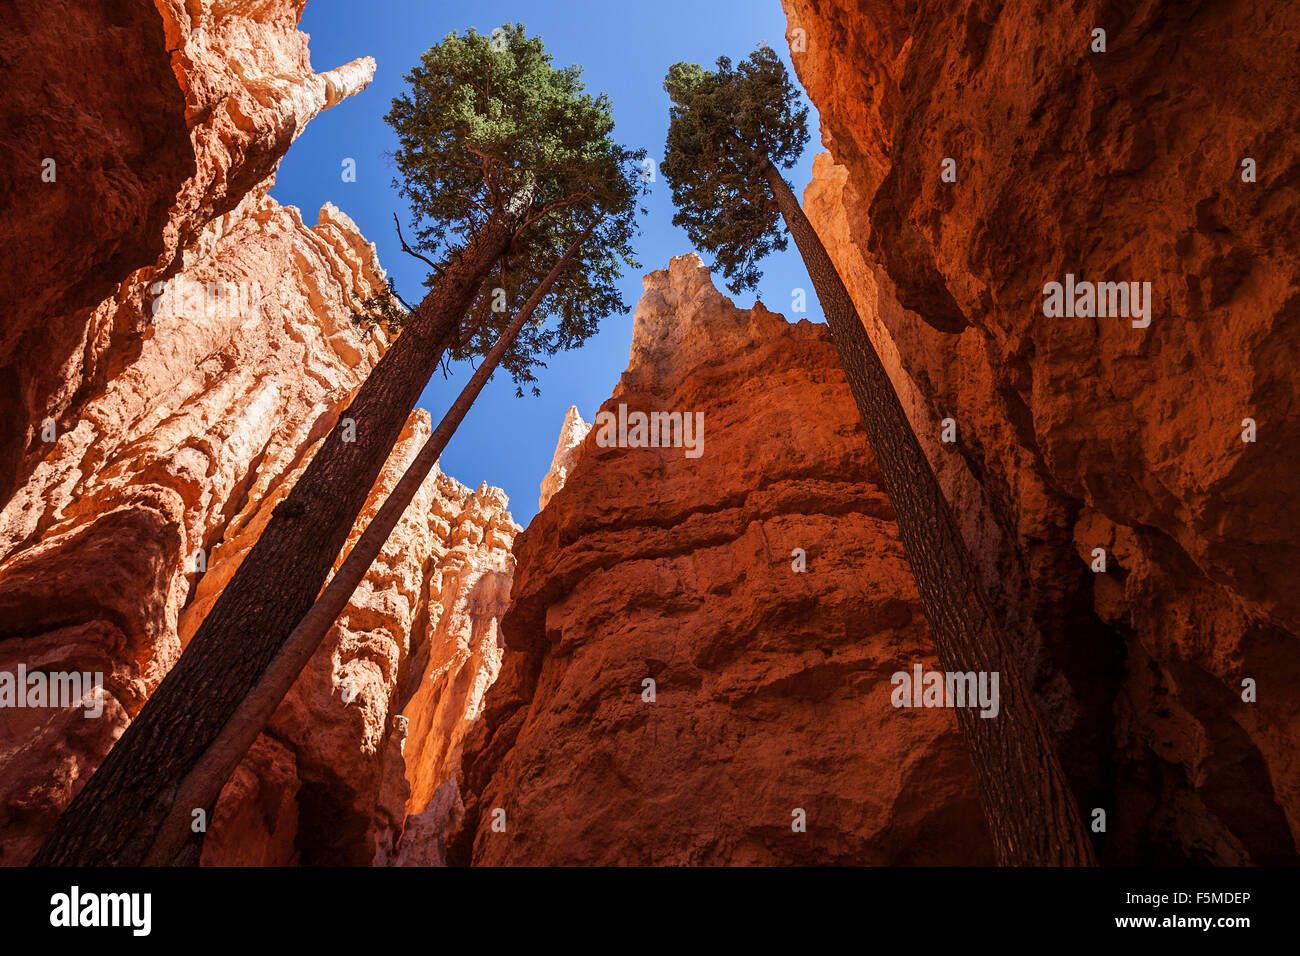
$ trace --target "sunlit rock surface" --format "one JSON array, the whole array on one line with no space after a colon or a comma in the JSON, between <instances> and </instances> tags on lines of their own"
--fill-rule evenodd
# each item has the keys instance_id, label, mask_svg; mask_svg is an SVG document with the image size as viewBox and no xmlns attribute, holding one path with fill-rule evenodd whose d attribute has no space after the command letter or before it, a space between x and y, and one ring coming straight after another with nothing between
<instances>
[{"instance_id":1,"label":"sunlit rock surface","mask_svg":"<svg viewBox=\"0 0 1300 956\"><path fill-rule=\"evenodd\" d=\"M951 710L897 710L890 703L892 673L935 658L896 530L825 326L789 323L761 306L740 310L716 291L698 257L689 255L646 277L627 370L604 409L704 413L703 454L690 458L683 447L637 448L602 445L599 415L565 483L517 541L513 602L501 625L507 642L500 675L465 746L465 820L453 843L452 862L484 864L649 864L978 863L992 855ZM806 571L795 571L796 548L806 552Z\"/></svg>"}]
</instances>

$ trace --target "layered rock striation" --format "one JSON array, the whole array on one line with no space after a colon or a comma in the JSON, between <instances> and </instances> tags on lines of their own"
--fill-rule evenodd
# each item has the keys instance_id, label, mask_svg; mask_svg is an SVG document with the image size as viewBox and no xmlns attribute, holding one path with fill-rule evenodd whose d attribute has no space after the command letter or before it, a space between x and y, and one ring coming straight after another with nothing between
<instances>
[{"instance_id":1,"label":"layered rock striation","mask_svg":"<svg viewBox=\"0 0 1300 956\"><path fill-rule=\"evenodd\" d=\"M307 0L124 0L110 4L56 3L8 6L0 15L0 62L6 91L0 125L8 153L0 173L0 242L11 252L0 265L0 284L7 292L7 319L0 333L0 406L11 411L0 424L0 501L22 483L48 450L48 431L73 429L84 405L103 391L107 380L136 358L151 310L154 283L167 281L181 270L183 256L213 221L264 196L280 158L311 117L366 86L376 66L368 57L318 75L311 68L306 35L296 28Z\"/></svg>"}]
</instances>

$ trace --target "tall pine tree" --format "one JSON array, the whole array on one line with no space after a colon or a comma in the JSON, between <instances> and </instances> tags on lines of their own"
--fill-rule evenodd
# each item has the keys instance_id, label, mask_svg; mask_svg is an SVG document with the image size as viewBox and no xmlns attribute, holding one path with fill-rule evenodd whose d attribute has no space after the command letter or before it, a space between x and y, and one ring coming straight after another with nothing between
<instances>
[{"instance_id":1,"label":"tall pine tree","mask_svg":"<svg viewBox=\"0 0 1300 956\"><path fill-rule=\"evenodd\" d=\"M516 23L486 35L453 33L424 54L387 118L399 136L399 185L411 202L417 247L431 267L429 292L402 322L401 331L283 501L179 659L81 792L74 798L32 863L36 865L134 865L151 858L152 847L184 781L262 677L297 624L312 606L427 380L450 348L460 354L509 322L489 305L498 287L516 293L538 286L580 227L602 215L617 230L634 202L633 165L640 157L614 142L610 100L585 91L578 67L555 67L542 42ZM608 309L607 286L596 281L594 299L566 299L570 315L560 342L581 335ZM608 253L571 261L574 275L611 266ZM544 337L524 340L536 350L549 344Z\"/></svg>"},{"instance_id":2,"label":"tall pine tree","mask_svg":"<svg viewBox=\"0 0 1300 956\"><path fill-rule=\"evenodd\" d=\"M738 65L720 57L716 71L681 62L671 67L664 85L672 101L663 170L678 209L674 222L685 228L695 245L712 253L734 292L753 287L760 277L759 261L772 250L786 248L786 229L794 237L822 306L898 526L943 668L948 671L999 672L1001 711L995 719L984 719L969 707L955 710L970 755L997 858L1002 864L1083 865L1093 863L1093 853L1072 794L1013 653L983 591L980 575L955 523L948 504L851 299L826 250L777 167L791 168L807 141L807 115L781 61L770 48L761 47Z\"/></svg>"}]
</instances>

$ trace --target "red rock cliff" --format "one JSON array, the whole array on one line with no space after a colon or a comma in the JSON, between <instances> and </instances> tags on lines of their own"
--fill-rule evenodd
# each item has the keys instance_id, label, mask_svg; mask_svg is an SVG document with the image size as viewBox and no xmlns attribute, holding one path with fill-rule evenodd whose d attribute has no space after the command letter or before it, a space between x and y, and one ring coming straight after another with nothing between
<instances>
[{"instance_id":1,"label":"red rock cliff","mask_svg":"<svg viewBox=\"0 0 1300 956\"><path fill-rule=\"evenodd\" d=\"M1300 599L1297 546L1300 427L1293 380L1300 355L1300 265L1294 251L1300 116L1300 8L1280 0L1262 3L903 3L890 0L784 0L794 63L821 117L824 145L804 201L885 360L1028 666L1082 805L1109 814L1105 857L1114 861L1295 862L1300 833L1300 764L1297 760ZM1151 281L1154 301L1151 325L1141 330L1122 318L1045 318L1042 287L1069 274L1095 281ZM941 419L953 418L957 443L940 443ZM935 331L936 319L968 326L959 336ZM1258 703L1241 700L1246 678L1258 681ZM1242 442L1247 417L1258 423L1257 442ZM1095 548L1106 551L1106 573L1093 573ZM1096 28L1106 30L1106 53L1092 51ZM1246 158L1255 161L1256 182L1242 181ZM950 157L956 182L940 175Z\"/></svg>"},{"instance_id":2,"label":"red rock cliff","mask_svg":"<svg viewBox=\"0 0 1300 956\"><path fill-rule=\"evenodd\" d=\"M716 291L698 257L689 255L646 277L628 368L604 410L674 411L704 416L702 454L688 458L686 448L603 447L599 419L574 454L565 438L576 430L569 416L556 457L566 468L562 488L548 475L549 502L517 542L513 603L501 624L507 643L502 673L466 746L466 823L453 858L480 864L616 864L973 863L992 859L965 753L950 711L907 711L890 707L891 673L934 658L893 520L824 325L790 324L761 306L740 310ZM806 551L807 571L796 571L795 548ZM802 810L807 831L794 829Z\"/></svg>"},{"instance_id":3,"label":"red rock cliff","mask_svg":"<svg viewBox=\"0 0 1300 956\"><path fill-rule=\"evenodd\" d=\"M314 227L267 196L277 162L307 119L368 83L375 63L364 59L324 75L311 72L305 35L296 30L302 0L264 2L79 4L29 21L21 14L1 32L30 72L8 89L1 118L26 156L21 190L2 192L13 213L3 222L31 253L23 286L36 290L3 328L3 421L24 423L2 464L13 490L0 496L0 668L104 673L104 714L89 719L80 708L0 709L0 864L25 863L62 810L171 666L209 607L387 344L382 334L364 335L350 322L350 306L384 278L374 250L347 216L327 204ZM438 787L459 771L459 741L500 661L495 628L509 589L514 526L498 488L469 489L435 470L353 600L220 799L203 856L209 863L386 862L395 858L406 815L425 813ZM368 519L429 431L428 415L417 412L385 467L361 520ZM41 154L58 158L53 182L41 183ZM83 71L57 68L67 57L81 57ZM27 122L22 111L55 117L40 125ZM33 77L53 84L30 96Z\"/></svg>"},{"instance_id":4,"label":"red rock cliff","mask_svg":"<svg viewBox=\"0 0 1300 956\"><path fill-rule=\"evenodd\" d=\"M90 3L57 2L7 6L0 13L0 77L6 90L0 122L7 153L0 170L0 245L14 253L0 258L0 285L9 297L0 338L0 405L14 411L0 422L0 500L7 498L45 455L44 431L72 429L84 404L138 354L155 281L170 279L181 267L181 257L209 223L265 193L280 158L311 117L367 85L376 65L368 57L319 75L312 71L305 35L295 28L307 0L130 0Z\"/></svg>"}]
</instances>

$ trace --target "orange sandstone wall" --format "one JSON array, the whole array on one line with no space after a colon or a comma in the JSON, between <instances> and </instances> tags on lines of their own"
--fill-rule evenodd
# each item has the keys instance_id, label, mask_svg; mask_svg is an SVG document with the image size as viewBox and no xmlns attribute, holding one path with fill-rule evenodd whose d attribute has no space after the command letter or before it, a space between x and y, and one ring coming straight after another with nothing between
<instances>
[{"instance_id":1,"label":"orange sandstone wall","mask_svg":"<svg viewBox=\"0 0 1300 956\"><path fill-rule=\"evenodd\" d=\"M890 675L919 661L935 667L931 644L892 518L825 326L788 322L761 306L740 310L716 291L698 257L689 254L645 278L628 368L604 409L669 410L704 414L704 443L697 459L681 448L602 448L597 427L574 450L567 439L582 430L570 414L556 452L565 479L542 484L550 501L517 541L513 602L501 624L507 643L500 677L465 745L466 818L453 846L452 861L492 864L792 864L989 863L992 853L951 711L893 709ZM792 552L806 550L807 571L795 572ZM793 830L798 809L806 814L806 833Z\"/></svg>"},{"instance_id":2,"label":"orange sandstone wall","mask_svg":"<svg viewBox=\"0 0 1300 956\"><path fill-rule=\"evenodd\" d=\"M0 670L84 671L104 674L104 714L90 719L81 708L0 709L0 864L23 864L173 663L266 522L387 345L382 333L364 334L350 322L350 306L384 279L373 248L344 213L327 204L313 226L267 196L279 159L310 117L366 85L376 65L367 58L321 75L311 71L306 36L296 29L303 1L122 3L70 4L34 17L6 8L3 34L17 68L0 119L23 162L3 165L6 239L6 268L24 267L16 309L0 334L0 421L21 426L5 438L0 506ZM208 863L394 862L407 814L424 816L439 786L459 771L459 741L500 661L495 626L509 589L514 526L499 488L469 489L436 470L316 657L220 798L203 856ZM367 504L368 519L429 432L428 415L413 413ZM39 180L44 155L57 158L53 182Z\"/></svg>"},{"instance_id":3,"label":"orange sandstone wall","mask_svg":"<svg viewBox=\"0 0 1300 956\"><path fill-rule=\"evenodd\" d=\"M953 503L1027 665L1082 804L1107 810L1106 857L1114 861L1295 862L1300 839L1299 646L1300 419L1294 371L1300 361L1300 271L1292 225L1300 218L1300 146L1292 133L1300 124L1300 8L1285 2L1062 4L1025 0L1002 3L784 0L794 64L820 116L823 145L804 204L839 267ZM1042 287L1069 272L1084 280L1151 281L1155 312L1146 330L1119 318L1045 318ZM957 422L957 444L938 441L943 418ZM935 331L938 319L968 326L959 336ZM1093 28L1106 29L1106 53L1091 51ZM1258 422L1257 442L1242 442L1245 418ZM1258 702L1241 700L1246 678L1258 682ZM1106 573L1091 571L1095 548L1107 551ZM940 178L946 158L955 160L956 182ZM1245 158L1256 163L1256 182L1242 181Z\"/></svg>"}]
</instances>

